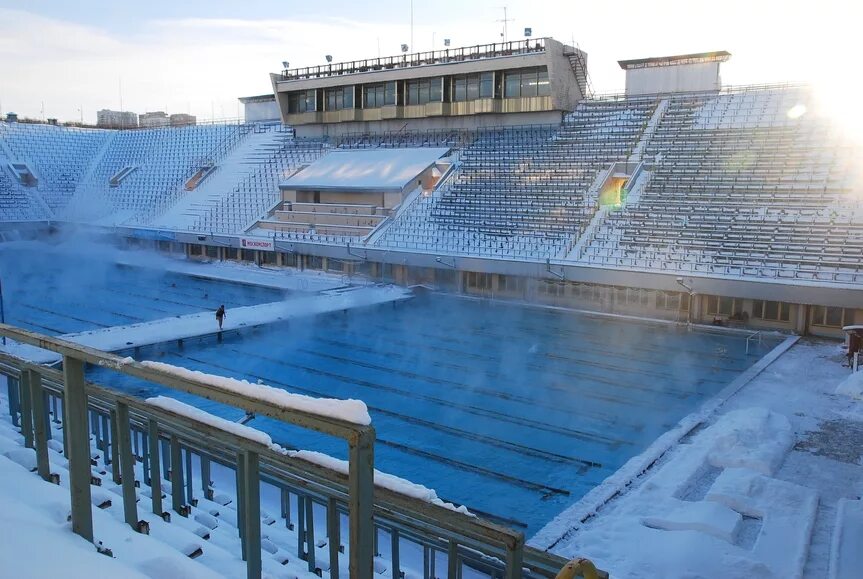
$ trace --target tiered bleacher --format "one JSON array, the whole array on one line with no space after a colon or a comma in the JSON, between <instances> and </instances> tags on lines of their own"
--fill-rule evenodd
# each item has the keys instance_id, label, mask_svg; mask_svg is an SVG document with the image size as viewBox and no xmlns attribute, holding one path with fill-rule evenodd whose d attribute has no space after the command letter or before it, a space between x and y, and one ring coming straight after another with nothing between
<instances>
[{"instance_id":1,"label":"tiered bleacher","mask_svg":"<svg viewBox=\"0 0 863 579\"><path fill-rule=\"evenodd\" d=\"M280 201L279 183L305 166L315 161L326 152L322 141L294 139L293 131L279 127L261 127L255 130L271 131L273 137L251 153L246 162L249 171L241 177L230 193L223 197L216 205L209 207L203 212L198 220L190 229L203 232L228 233L244 232L270 211Z\"/></svg>"},{"instance_id":2,"label":"tiered bleacher","mask_svg":"<svg viewBox=\"0 0 863 579\"><path fill-rule=\"evenodd\" d=\"M0 206L3 221L62 219L227 234L251 233L317 243L367 245L411 252L527 260L575 260L600 267L844 283L863 283L863 202L859 196L859 146L845 139L817 112L810 90L802 87L750 87L717 92L586 99L558 125L340 136L337 140L295 139L291 129L277 125L221 125L125 131L104 131L0 122ZM389 148L396 147L447 147L454 168L443 174L434 189L407 195L403 204L378 213L362 203L317 208L306 202L282 206L278 185L331 150ZM597 211L603 172L619 161L642 162L636 191L618 207ZM31 172L35 183L24 183L12 164ZM191 191L186 185L201 170L201 179Z\"/></svg>"},{"instance_id":3,"label":"tiered bleacher","mask_svg":"<svg viewBox=\"0 0 863 579\"><path fill-rule=\"evenodd\" d=\"M525 127L498 129L481 132L476 140L462 151L458 173L451 182L429 197L422 198L387 229L377 244L397 248L458 254L537 259L558 258L568 252L597 210L597 191L589 191L598 174L614 161L625 161L632 152L656 105L655 98L628 102L606 101L585 101L566 118L562 126Z\"/></svg>"},{"instance_id":4,"label":"tiered bleacher","mask_svg":"<svg viewBox=\"0 0 863 579\"><path fill-rule=\"evenodd\" d=\"M88 221L107 217L113 224L145 224L169 208L184 194L186 182L204 166L215 164L233 148L250 130L250 125L229 125L225 124L132 130L114 132L112 140L102 156L78 189L75 200L70 208L70 218ZM112 185L110 180L130 166L136 169L116 185Z\"/></svg>"},{"instance_id":5,"label":"tiered bleacher","mask_svg":"<svg viewBox=\"0 0 863 579\"><path fill-rule=\"evenodd\" d=\"M25 164L35 177L35 184L31 187L33 195L38 195L45 206L55 214L65 208L74 194L78 184L88 170L91 161L112 133L110 131L62 127L40 124L0 122L0 159L8 157L3 168L6 177L10 176L7 164L16 162ZM5 178L0 183L4 194L13 195L12 190L16 180L10 185ZM19 190L17 197L23 195Z\"/></svg>"},{"instance_id":6,"label":"tiered bleacher","mask_svg":"<svg viewBox=\"0 0 863 579\"><path fill-rule=\"evenodd\" d=\"M797 89L746 90L724 94L685 95L670 97L669 106L643 155L652 176L637 202L625 205L622 211L611 214L598 229L583 258L591 263L633 269L688 271L712 274L849 282L863 282L863 200L853 196L855 160L859 158L859 150L844 140L822 119L817 118L809 91Z\"/></svg>"}]
</instances>

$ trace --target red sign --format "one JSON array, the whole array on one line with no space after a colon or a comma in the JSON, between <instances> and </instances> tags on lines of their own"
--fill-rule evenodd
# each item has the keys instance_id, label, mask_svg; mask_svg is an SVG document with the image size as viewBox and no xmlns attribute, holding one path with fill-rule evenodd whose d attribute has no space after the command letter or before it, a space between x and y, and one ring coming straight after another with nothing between
<instances>
[{"instance_id":1,"label":"red sign","mask_svg":"<svg viewBox=\"0 0 863 579\"><path fill-rule=\"evenodd\" d=\"M262 238L244 238L240 238L240 245L242 249L246 249L268 251L275 251L275 245L273 240Z\"/></svg>"}]
</instances>

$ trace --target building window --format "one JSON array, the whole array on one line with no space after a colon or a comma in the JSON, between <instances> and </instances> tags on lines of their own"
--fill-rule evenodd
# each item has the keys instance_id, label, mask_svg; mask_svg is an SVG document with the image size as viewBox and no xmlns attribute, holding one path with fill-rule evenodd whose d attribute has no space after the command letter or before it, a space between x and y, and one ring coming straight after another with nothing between
<instances>
[{"instance_id":1,"label":"building window","mask_svg":"<svg viewBox=\"0 0 863 579\"><path fill-rule=\"evenodd\" d=\"M316 102L315 89L289 93L288 100L288 110L289 114L298 114L308 112L312 112L316 110Z\"/></svg>"},{"instance_id":2,"label":"building window","mask_svg":"<svg viewBox=\"0 0 863 579\"><path fill-rule=\"evenodd\" d=\"M485 72L480 75L479 92L479 98L493 98L494 94L494 72Z\"/></svg>"},{"instance_id":3,"label":"building window","mask_svg":"<svg viewBox=\"0 0 863 579\"><path fill-rule=\"evenodd\" d=\"M218 248L213 246L206 246L205 253L208 258L214 258L214 259L218 257Z\"/></svg>"},{"instance_id":4,"label":"building window","mask_svg":"<svg viewBox=\"0 0 863 579\"><path fill-rule=\"evenodd\" d=\"M348 86L344 87L339 87L325 90L325 106L327 111L333 111L353 108L353 86Z\"/></svg>"},{"instance_id":5,"label":"building window","mask_svg":"<svg viewBox=\"0 0 863 579\"><path fill-rule=\"evenodd\" d=\"M689 307L689 295L684 293L671 291L657 291L656 296L656 305L657 309L688 311Z\"/></svg>"},{"instance_id":6,"label":"building window","mask_svg":"<svg viewBox=\"0 0 863 579\"><path fill-rule=\"evenodd\" d=\"M773 321L779 321L786 322L790 321L790 307L788 303L772 301L755 300L753 303L753 317L764 320Z\"/></svg>"},{"instance_id":7,"label":"building window","mask_svg":"<svg viewBox=\"0 0 863 579\"><path fill-rule=\"evenodd\" d=\"M482 98L492 98L494 95L494 72L488 72L480 74L464 75L454 76L452 80L452 93L451 98L452 102L461 102L475 100Z\"/></svg>"},{"instance_id":8,"label":"building window","mask_svg":"<svg viewBox=\"0 0 863 579\"><path fill-rule=\"evenodd\" d=\"M625 303L629 305L634 305L648 307L650 302L650 291L648 290L637 288L627 288L625 294Z\"/></svg>"},{"instance_id":9,"label":"building window","mask_svg":"<svg viewBox=\"0 0 863 579\"><path fill-rule=\"evenodd\" d=\"M854 310L835 307L814 306L812 310L812 324L815 325L831 327L841 327L854 323Z\"/></svg>"},{"instance_id":10,"label":"building window","mask_svg":"<svg viewBox=\"0 0 863 579\"><path fill-rule=\"evenodd\" d=\"M282 253L281 255L282 265L285 266L296 267L297 263L297 259L296 254L292 253Z\"/></svg>"},{"instance_id":11,"label":"building window","mask_svg":"<svg viewBox=\"0 0 863 579\"><path fill-rule=\"evenodd\" d=\"M467 272L466 277L466 286L471 289L488 290L492 289L492 274L475 272Z\"/></svg>"},{"instance_id":12,"label":"building window","mask_svg":"<svg viewBox=\"0 0 863 579\"><path fill-rule=\"evenodd\" d=\"M708 300L707 313L710 315L718 315L730 317L733 316L738 316L742 314L742 300L738 300L734 298L719 296L708 296Z\"/></svg>"},{"instance_id":13,"label":"building window","mask_svg":"<svg viewBox=\"0 0 863 579\"><path fill-rule=\"evenodd\" d=\"M310 256L306 256L306 269L312 269L319 270L323 268L323 261L322 257L309 255Z\"/></svg>"},{"instance_id":14,"label":"building window","mask_svg":"<svg viewBox=\"0 0 863 579\"><path fill-rule=\"evenodd\" d=\"M550 95L550 87L547 69L543 68L514 70L505 72L505 98L511 98L545 96Z\"/></svg>"},{"instance_id":15,"label":"building window","mask_svg":"<svg viewBox=\"0 0 863 579\"><path fill-rule=\"evenodd\" d=\"M385 83L368 85L363 85L363 108L378 108L387 105L396 105L396 85L395 81Z\"/></svg>"},{"instance_id":16,"label":"building window","mask_svg":"<svg viewBox=\"0 0 863 579\"><path fill-rule=\"evenodd\" d=\"M229 247L225 248L224 258L227 260L235 260L238 258L238 254L239 250L237 248Z\"/></svg>"},{"instance_id":17,"label":"building window","mask_svg":"<svg viewBox=\"0 0 863 579\"><path fill-rule=\"evenodd\" d=\"M503 292L519 294L524 293L526 287L525 278L518 276L511 276L501 275L499 278L499 290Z\"/></svg>"},{"instance_id":18,"label":"building window","mask_svg":"<svg viewBox=\"0 0 863 579\"><path fill-rule=\"evenodd\" d=\"M435 77L428 79L420 79L407 81L406 85L407 87L407 105L423 105L432 102L441 102L441 98L442 92L441 88L442 84L442 77Z\"/></svg>"}]
</instances>

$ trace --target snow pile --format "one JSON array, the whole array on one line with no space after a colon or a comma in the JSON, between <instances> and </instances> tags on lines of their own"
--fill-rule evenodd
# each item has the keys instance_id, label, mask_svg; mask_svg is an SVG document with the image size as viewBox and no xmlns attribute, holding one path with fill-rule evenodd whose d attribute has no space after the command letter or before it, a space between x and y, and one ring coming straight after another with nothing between
<instances>
[{"instance_id":1,"label":"snow pile","mask_svg":"<svg viewBox=\"0 0 863 579\"><path fill-rule=\"evenodd\" d=\"M863 370L853 373L840 383L835 390L835 394L847 396L859 400L863 399Z\"/></svg>"},{"instance_id":2,"label":"snow pile","mask_svg":"<svg viewBox=\"0 0 863 579\"><path fill-rule=\"evenodd\" d=\"M711 464L728 468L733 467L745 467L766 475L774 473L794 442L793 434L789 420L784 416L762 408L751 408L728 413L719 422L711 428L712 438L712 449L708 458Z\"/></svg>"},{"instance_id":3,"label":"snow pile","mask_svg":"<svg viewBox=\"0 0 863 579\"><path fill-rule=\"evenodd\" d=\"M191 419L214 427L218 429L269 447L274 446L269 435L261 431L214 415L172 398L163 396L158 396L146 399L147 403L153 406Z\"/></svg>"},{"instance_id":4,"label":"snow pile","mask_svg":"<svg viewBox=\"0 0 863 579\"><path fill-rule=\"evenodd\" d=\"M393 475L374 470L374 485L405 496L413 498L470 516L475 516L464 506L458 506L440 499L435 490ZM325 454L313 451L300 450L302 451L285 451L287 455L307 461L340 473L344 475L348 474L349 462L337 459Z\"/></svg>"},{"instance_id":5,"label":"snow pile","mask_svg":"<svg viewBox=\"0 0 863 579\"><path fill-rule=\"evenodd\" d=\"M185 379L199 381L217 389L256 399L261 402L288 410L296 410L328 418L333 418L360 425L368 425L372 422L366 405L363 401L351 399L334 399L318 398L292 393L263 384L253 384L245 380L240 380L218 376L154 361L143 361L140 365Z\"/></svg>"},{"instance_id":6,"label":"snow pile","mask_svg":"<svg viewBox=\"0 0 863 579\"><path fill-rule=\"evenodd\" d=\"M601 516L589 520L578 530L562 537L554 548L555 552L568 557L587 556L615 577L722 577L732 569L735 577L789 578L801 576L818 502L817 494L810 489L770 477L781 464L793 441L791 425L786 417L762 408L747 408L726 414L712 426L694 437L692 443L678 447L672 461L661 466L639 486L605 507Z\"/></svg>"}]
</instances>

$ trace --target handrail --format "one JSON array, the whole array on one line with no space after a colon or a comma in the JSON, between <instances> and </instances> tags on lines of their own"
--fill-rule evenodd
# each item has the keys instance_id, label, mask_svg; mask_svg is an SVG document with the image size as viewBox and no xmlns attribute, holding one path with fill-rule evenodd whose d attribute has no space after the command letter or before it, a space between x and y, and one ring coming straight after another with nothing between
<instances>
[{"instance_id":1,"label":"handrail","mask_svg":"<svg viewBox=\"0 0 863 579\"><path fill-rule=\"evenodd\" d=\"M469 60L538 52L545 52L545 38L523 40L462 47L437 51L421 52L345 62L283 70L278 76L279 80L293 80L335 76L370 71Z\"/></svg>"},{"instance_id":2,"label":"handrail","mask_svg":"<svg viewBox=\"0 0 863 579\"><path fill-rule=\"evenodd\" d=\"M347 502L352 531L350 539L351 577L369 577L363 561L355 561L354 547L362 551L361 539L371 544L374 525L437 551L449 552L456 564L491 569L494 576L502 571L507 579L521 578L523 567L533 576L553 577L564 561L561 557L524 546L524 533L497 524L371 484L366 496L367 525L359 527L361 537L354 536L355 455L352 451L348 473L344 473L185 416L152 405L124 393L84 380L83 363L88 363L250 411L321 431L354 438L375 430L370 427L299 411L270 407L252 394L231 392L231 397L211 385L158 370L129 359L0 323L0 335L64 355L63 371L20 360L15 354L0 351L0 375L6 375L12 392L13 381L20 381L20 400L35 400L39 391L64 400L63 430L68 452L73 510L73 530L81 534L82 508L90 514L89 491L85 501L76 498L76 490L89 489L89 449L88 414L97 412L114 426L118 418L145 437L148 432L175 445L201 456L200 464L215 462L234 468L249 492L240 502L255 498L259 479L327 506L329 530L332 523L331 513L341 511ZM191 483L185 484L180 468L172 470L173 489L171 499L175 511L186 517L192 497ZM127 469L130 450L122 435L117 443L111 434L111 453L119 443L119 466ZM136 506L123 499L127 523L139 530ZM243 539L247 554L261 544L249 526ZM35 425L47 419L43 414L21 407L17 409ZM249 516L244 525L260 507L243 503ZM251 577L261 564L248 559ZM158 449L153 457L144 456L145 465L158 460ZM86 478L76 479L75 468L81 469ZM372 465L372 451L362 458ZM160 481L150 479L158 493ZM248 463L257 465L254 473L249 472ZM47 441L40 442L47 457ZM82 453L79 447L82 439L86 448ZM313 555L308 564L314 570ZM40 447L37 434L37 456Z\"/></svg>"},{"instance_id":3,"label":"handrail","mask_svg":"<svg viewBox=\"0 0 863 579\"><path fill-rule=\"evenodd\" d=\"M280 407L268 401L263 394L256 395L253 386L246 392L237 392L219 388L196 379L186 378L105 352L58 338L43 335L6 324L0 324L0 335L16 341L63 355L63 378L65 405L64 418L69 417L64 439L70 452L69 463L73 531L89 541L93 541L93 527L90 501L89 442L87 411L88 404L84 375L84 364L89 363L161 385L295 425L339 437L348 442L349 468L348 484L349 489L350 567L352 576L372 578L374 549L370 531L373 521L372 515L375 429L370 425L363 425L294 408ZM259 454L255 453L253 462L257 463ZM33 371L41 377L41 368Z\"/></svg>"},{"instance_id":4,"label":"handrail","mask_svg":"<svg viewBox=\"0 0 863 579\"><path fill-rule=\"evenodd\" d=\"M754 332L747 337L745 343L746 350L745 351L746 355L749 355L750 351L750 341L757 336L760 345L762 338L762 333L760 330Z\"/></svg>"}]
</instances>

